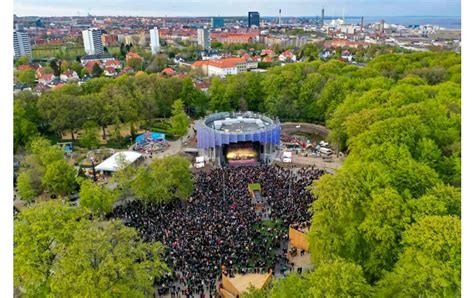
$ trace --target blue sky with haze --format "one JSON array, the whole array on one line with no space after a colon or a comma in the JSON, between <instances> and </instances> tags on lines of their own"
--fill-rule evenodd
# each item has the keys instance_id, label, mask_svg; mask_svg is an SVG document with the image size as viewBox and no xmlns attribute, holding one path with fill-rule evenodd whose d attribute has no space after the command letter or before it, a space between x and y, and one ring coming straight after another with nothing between
<instances>
[{"instance_id":1,"label":"blue sky with haze","mask_svg":"<svg viewBox=\"0 0 474 298\"><path fill-rule=\"evenodd\" d=\"M34 15L39 16L70 16L85 15L89 12L93 15L117 15L140 16L210 16L214 15L229 16L245 16L249 10L259 11L262 16L274 16L278 14L278 9L282 8L282 16L312 16L320 14L321 6L325 7L327 16L336 15L342 15L344 7L346 16L459 16L461 12L461 0L335 0L330 1L308 0L219 0L135 0L131 1L121 0L14 0L14 13L20 16Z\"/></svg>"}]
</instances>

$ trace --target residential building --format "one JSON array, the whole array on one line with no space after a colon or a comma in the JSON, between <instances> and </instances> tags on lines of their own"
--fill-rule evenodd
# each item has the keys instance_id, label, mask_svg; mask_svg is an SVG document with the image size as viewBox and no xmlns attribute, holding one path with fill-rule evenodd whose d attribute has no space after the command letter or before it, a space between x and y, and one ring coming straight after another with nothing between
<instances>
[{"instance_id":1,"label":"residential building","mask_svg":"<svg viewBox=\"0 0 474 298\"><path fill-rule=\"evenodd\" d=\"M101 32L99 29L95 28L89 28L89 29L82 31L84 47L85 51L88 55L102 54L105 52L104 51L101 38Z\"/></svg>"},{"instance_id":2,"label":"residential building","mask_svg":"<svg viewBox=\"0 0 474 298\"><path fill-rule=\"evenodd\" d=\"M84 65L91 61L96 62L99 64L104 63L107 61L115 60L115 58L111 55L108 53L102 53L104 54L88 55L87 55L81 58L81 64Z\"/></svg>"},{"instance_id":3,"label":"residential building","mask_svg":"<svg viewBox=\"0 0 474 298\"><path fill-rule=\"evenodd\" d=\"M197 37L198 45L202 47L205 50L210 50L211 47L210 42L209 30L206 28L200 28L198 29L197 30Z\"/></svg>"},{"instance_id":4,"label":"residential building","mask_svg":"<svg viewBox=\"0 0 474 298\"><path fill-rule=\"evenodd\" d=\"M68 70L66 71L60 75L60 80L65 82L79 80L79 77L76 71L70 70Z\"/></svg>"},{"instance_id":5,"label":"residential building","mask_svg":"<svg viewBox=\"0 0 474 298\"><path fill-rule=\"evenodd\" d=\"M154 27L154 28L150 30L150 45L152 54L155 55L159 53L160 51L160 46L159 29L156 27Z\"/></svg>"},{"instance_id":6,"label":"residential building","mask_svg":"<svg viewBox=\"0 0 474 298\"><path fill-rule=\"evenodd\" d=\"M247 71L249 68L249 64L245 58L237 57L230 57L232 58L216 59L215 60L197 61L191 65L193 69L200 68L204 75L211 76L225 76L231 74L236 74ZM251 61L250 67L253 67L253 61Z\"/></svg>"},{"instance_id":7,"label":"residential building","mask_svg":"<svg viewBox=\"0 0 474 298\"><path fill-rule=\"evenodd\" d=\"M128 52L126 55L126 62L127 62L132 59L139 59L144 60L144 58L137 54L133 52Z\"/></svg>"},{"instance_id":8,"label":"residential building","mask_svg":"<svg viewBox=\"0 0 474 298\"><path fill-rule=\"evenodd\" d=\"M30 59L32 59L32 54L31 47L28 35L21 27L17 27L17 30L14 30L13 38L14 50L14 56L15 58L19 58L23 56L27 56Z\"/></svg>"},{"instance_id":9,"label":"residential building","mask_svg":"<svg viewBox=\"0 0 474 298\"><path fill-rule=\"evenodd\" d=\"M211 27L214 28L223 28L224 26L224 19L221 17L212 17L211 20Z\"/></svg>"},{"instance_id":10,"label":"residential building","mask_svg":"<svg viewBox=\"0 0 474 298\"><path fill-rule=\"evenodd\" d=\"M257 40L257 34L249 33L229 33L227 34L221 34L217 39L217 41L224 43L233 44L244 44L255 43Z\"/></svg>"},{"instance_id":11,"label":"residential building","mask_svg":"<svg viewBox=\"0 0 474 298\"><path fill-rule=\"evenodd\" d=\"M248 26L249 28L253 26L259 27L260 25L260 16L259 12L253 11L249 12L248 13Z\"/></svg>"},{"instance_id":12,"label":"residential building","mask_svg":"<svg viewBox=\"0 0 474 298\"><path fill-rule=\"evenodd\" d=\"M109 46L116 45L118 42L118 36L114 34L105 34L101 36L102 44L105 46Z\"/></svg>"}]
</instances>

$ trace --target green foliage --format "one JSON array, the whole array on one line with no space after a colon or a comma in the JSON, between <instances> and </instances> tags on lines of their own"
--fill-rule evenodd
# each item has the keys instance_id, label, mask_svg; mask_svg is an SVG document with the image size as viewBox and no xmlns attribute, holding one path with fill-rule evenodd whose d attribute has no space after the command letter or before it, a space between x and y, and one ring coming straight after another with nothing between
<instances>
[{"instance_id":1,"label":"green foliage","mask_svg":"<svg viewBox=\"0 0 474 298\"><path fill-rule=\"evenodd\" d=\"M183 200L189 197L193 190L193 182L191 173L189 169L190 163L187 159L177 156L169 156L162 159L157 159L153 161L149 168L143 167L139 168L135 178L131 183L131 188L136 197L141 200L161 203L165 203L175 199L179 199Z\"/></svg>"},{"instance_id":2,"label":"green foliage","mask_svg":"<svg viewBox=\"0 0 474 298\"><path fill-rule=\"evenodd\" d=\"M179 136L183 136L187 133L190 122L189 118L186 114L184 110L184 105L182 101L183 100L177 100L173 103L172 110L172 115L173 115L170 120L171 128L171 132L176 135Z\"/></svg>"},{"instance_id":3,"label":"green foliage","mask_svg":"<svg viewBox=\"0 0 474 298\"><path fill-rule=\"evenodd\" d=\"M15 66L18 66L28 64L30 60L28 56L22 56L15 61Z\"/></svg>"},{"instance_id":4,"label":"green foliage","mask_svg":"<svg viewBox=\"0 0 474 298\"><path fill-rule=\"evenodd\" d=\"M91 149L96 148L99 144L99 139L97 133L98 128L97 124L93 121L86 121L83 126L83 133L80 140L80 144L85 147L89 149Z\"/></svg>"},{"instance_id":5,"label":"green foliage","mask_svg":"<svg viewBox=\"0 0 474 298\"><path fill-rule=\"evenodd\" d=\"M132 58L127 61L126 65L132 68L136 71L143 70L143 60L139 58Z\"/></svg>"},{"instance_id":6,"label":"green foliage","mask_svg":"<svg viewBox=\"0 0 474 298\"><path fill-rule=\"evenodd\" d=\"M102 69L99 65L99 64L95 63L97 64L94 64L92 69L91 74L94 77L99 77L103 74L103 70Z\"/></svg>"},{"instance_id":7,"label":"green foliage","mask_svg":"<svg viewBox=\"0 0 474 298\"><path fill-rule=\"evenodd\" d=\"M56 296L92 297L104 296L149 297L155 292L153 287L154 277L159 277L167 271L167 267L161 259L164 248L159 242L145 243L134 229L126 227L118 221L110 221L106 222L91 222L81 229L74 233L72 241L68 244L67 248L59 252L58 259L53 268L55 273L51 279L51 292Z\"/></svg>"},{"instance_id":8,"label":"green foliage","mask_svg":"<svg viewBox=\"0 0 474 298\"><path fill-rule=\"evenodd\" d=\"M15 152L22 146L29 144L29 142L39 134L38 127L39 118L38 111L36 105L38 98L29 92L25 91L26 92L21 92L17 95L15 97L13 108L13 121L14 149Z\"/></svg>"},{"instance_id":9,"label":"green foliage","mask_svg":"<svg viewBox=\"0 0 474 298\"><path fill-rule=\"evenodd\" d=\"M349 262L339 259L332 262L324 263L317 267L315 271L308 274L309 286L309 293L311 297L371 297L372 289L365 279L361 267Z\"/></svg>"},{"instance_id":10,"label":"green foliage","mask_svg":"<svg viewBox=\"0 0 474 298\"><path fill-rule=\"evenodd\" d=\"M18 192L21 198L26 201L30 202L34 200L38 194L38 190L34 187L34 182L32 177L31 174L25 171L25 172L20 173L20 174L17 179L17 182Z\"/></svg>"},{"instance_id":11,"label":"green foliage","mask_svg":"<svg viewBox=\"0 0 474 298\"><path fill-rule=\"evenodd\" d=\"M18 71L17 76L17 81L20 83L31 85L32 85L35 83L36 79L35 74L36 76L36 72L33 70L24 70L22 71Z\"/></svg>"},{"instance_id":12,"label":"green foliage","mask_svg":"<svg viewBox=\"0 0 474 298\"><path fill-rule=\"evenodd\" d=\"M404 250L393 271L388 273L384 277L377 285L377 294L381 296L400 297L417 297L421 296L432 297L461 297L461 223L459 217L443 216L428 216L423 218L406 232L403 239Z\"/></svg>"},{"instance_id":13,"label":"green foliage","mask_svg":"<svg viewBox=\"0 0 474 298\"><path fill-rule=\"evenodd\" d=\"M126 227L117 221L103 222L80 219L85 215L83 208L72 208L57 201L47 201L23 210L16 218L14 224L14 277L15 287L19 289L23 297L68 296L78 297L93 296L117 296L146 297L152 295L154 278L160 276L169 270L161 259L164 250L160 242L144 243L134 229Z\"/></svg>"},{"instance_id":14,"label":"green foliage","mask_svg":"<svg viewBox=\"0 0 474 298\"><path fill-rule=\"evenodd\" d=\"M47 166L44 176L42 180L43 184L48 191L52 193L63 195L67 195L73 191L76 185L76 179L75 181L76 174L76 170L71 166L64 160L60 160L53 162Z\"/></svg>"},{"instance_id":15,"label":"green foliage","mask_svg":"<svg viewBox=\"0 0 474 298\"><path fill-rule=\"evenodd\" d=\"M113 203L117 200L118 196L117 192L100 186L96 184L89 180L84 179L80 183L80 194L79 192L80 202L81 206L89 210L92 214L104 215L112 211Z\"/></svg>"},{"instance_id":16,"label":"green foliage","mask_svg":"<svg viewBox=\"0 0 474 298\"><path fill-rule=\"evenodd\" d=\"M16 218L14 222L14 283L15 287L21 287L24 297L31 297L46 296L50 291L50 285L52 274L52 268L57 258L58 253L72 240L72 234L81 226L82 222L75 220L80 216L82 211L77 208L71 208L64 205L58 201L50 201L37 204L30 208L24 209Z\"/></svg>"}]
</instances>

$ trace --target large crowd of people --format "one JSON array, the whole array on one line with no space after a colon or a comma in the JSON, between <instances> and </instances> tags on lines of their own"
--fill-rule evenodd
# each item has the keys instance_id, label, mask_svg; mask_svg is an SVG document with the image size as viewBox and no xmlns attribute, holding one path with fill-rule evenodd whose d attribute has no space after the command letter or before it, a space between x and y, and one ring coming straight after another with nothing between
<instances>
[{"instance_id":1,"label":"large crowd of people","mask_svg":"<svg viewBox=\"0 0 474 298\"><path fill-rule=\"evenodd\" d=\"M262 166L219 169L199 172L194 175L195 183L195 190L187 202L175 202L161 205L155 204L145 204L139 201L134 201L115 209L112 216L123 219L126 225L137 228L141 236L148 241L161 241L167 248L165 260L173 272L157 281L158 287L162 293L169 291L173 294L181 293L185 295L203 295L206 290L210 291L214 289L223 267L231 276L236 273L257 272L266 272L270 269L274 270L280 256L270 252L278 248L287 238L288 226L293 223L304 222L310 219L308 209L313 199L306 187L314 180L319 178L324 172L316 168L310 167L294 170L274 166L260 165ZM261 183L262 193L271 207L270 220L280 223L281 229L269 228L264 231L257 229L261 225L260 218L256 215L248 188L248 183Z\"/></svg>"}]
</instances>

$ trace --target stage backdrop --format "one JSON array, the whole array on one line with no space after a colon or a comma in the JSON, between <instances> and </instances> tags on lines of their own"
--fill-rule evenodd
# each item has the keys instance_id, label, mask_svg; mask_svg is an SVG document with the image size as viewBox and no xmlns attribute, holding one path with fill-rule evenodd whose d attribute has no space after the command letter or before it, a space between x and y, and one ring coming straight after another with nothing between
<instances>
[{"instance_id":1,"label":"stage backdrop","mask_svg":"<svg viewBox=\"0 0 474 298\"><path fill-rule=\"evenodd\" d=\"M202 149L206 149L227 144L247 141L258 142L262 144L269 143L276 145L280 144L280 123L274 123L264 128L250 132L231 132L219 131L209 127L202 121L196 124L197 130L198 148Z\"/></svg>"}]
</instances>

